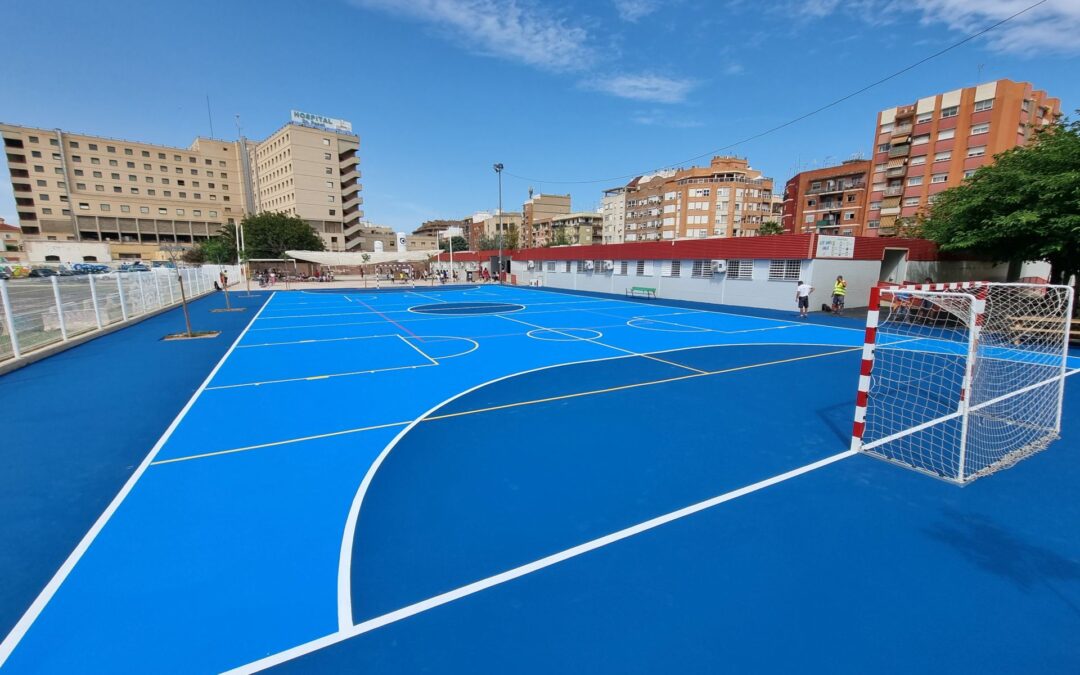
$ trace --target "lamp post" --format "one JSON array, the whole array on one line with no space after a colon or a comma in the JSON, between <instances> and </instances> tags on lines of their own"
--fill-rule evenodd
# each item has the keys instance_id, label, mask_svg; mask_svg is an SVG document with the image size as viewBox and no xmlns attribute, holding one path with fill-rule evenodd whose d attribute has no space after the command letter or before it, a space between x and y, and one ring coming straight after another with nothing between
<instances>
[{"instance_id":1,"label":"lamp post","mask_svg":"<svg viewBox=\"0 0 1080 675\"><path fill-rule=\"evenodd\" d=\"M502 189L501 176L504 166L502 163L495 163L494 169L498 177L498 214L497 218L498 242L498 282L502 284L503 262L503 255L502 251L503 247L502 206Z\"/></svg>"}]
</instances>

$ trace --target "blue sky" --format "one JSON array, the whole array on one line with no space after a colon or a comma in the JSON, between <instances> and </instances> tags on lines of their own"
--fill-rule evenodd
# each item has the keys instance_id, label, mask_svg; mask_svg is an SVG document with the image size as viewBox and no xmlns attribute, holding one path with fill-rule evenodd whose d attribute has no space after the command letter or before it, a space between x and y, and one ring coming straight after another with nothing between
<instances>
[{"instance_id":1,"label":"blue sky","mask_svg":"<svg viewBox=\"0 0 1080 675\"><path fill-rule=\"evenodd\" d=\"M530 185L539 191L572 194L575 209L595 208L602 189L626 182L607 179L677 164L786 121L897 70L1036 1L1032 0L617 0L326 0L305 2L88 2L15 0L5 5L5 65L0 74L0 121L182 146L209 132L205 96L210 95L215 135L234 139L237 113L249 138L263 138L286 122L291 108L351 120L360 137L366 217L408 231L430 218L461 217L498 203L493 162L506 164L504 179L504 208L520 208ZM1051 0L986 36L806 121L730 150L781 183L797 171L869 152L875 112L931 94L1002 77L1030 81L1059 97L1069 113L1080 106L1080 1ZM5 165L0 182L0 216L17 221Z\"/></svg>"}]
</instances>

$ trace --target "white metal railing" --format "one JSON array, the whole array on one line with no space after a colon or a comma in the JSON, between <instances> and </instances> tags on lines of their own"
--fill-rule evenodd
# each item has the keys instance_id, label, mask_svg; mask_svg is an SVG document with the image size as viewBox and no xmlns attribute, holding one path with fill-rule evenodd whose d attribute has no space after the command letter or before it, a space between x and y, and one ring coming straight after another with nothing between
<instances>
[{"instance_id":1,"label":"white metal railing","mask_svg":"<svg viewBox=\"0 0 1080 675\"><path fill-rule=\"evenodd\" d=\"M0 363L20 358L38 350L165 308L181 304L180 281L182 276L185 296L190 300L211 292L220 272L225 269L231 283L240 280L240 269L236 266L209 265L179 269L157 268L150 271L118 272L6 280L0 279Z\"/></svg>"}]
</instances>

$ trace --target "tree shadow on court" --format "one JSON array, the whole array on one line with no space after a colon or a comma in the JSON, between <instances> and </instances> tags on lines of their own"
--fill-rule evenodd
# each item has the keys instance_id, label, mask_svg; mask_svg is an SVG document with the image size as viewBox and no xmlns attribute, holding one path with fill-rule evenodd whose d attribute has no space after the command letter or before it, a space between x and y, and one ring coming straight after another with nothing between
<instances>
[{"instance_id":1,"label":"tree shadow on court","mask_svg":"<svg viewBox=\"0 0 1080 675\"><path fill-rule=\"evenodd\" d=\"M1058 586L1062 582L1080 582L1080 562L1068 558L1054 551L1021 539L1016 533L1008 531L983 516L959 512L953 509L945 509L945 520L930 528L923 530L925 534L947 546L976 566L995 575L1008 579L1024 592L1031 592L1036 586L1043 585L1066 604L1076 615L1080 616L1080 605L1077 598L1064 594Z\"/></svg>"}]
</instances>

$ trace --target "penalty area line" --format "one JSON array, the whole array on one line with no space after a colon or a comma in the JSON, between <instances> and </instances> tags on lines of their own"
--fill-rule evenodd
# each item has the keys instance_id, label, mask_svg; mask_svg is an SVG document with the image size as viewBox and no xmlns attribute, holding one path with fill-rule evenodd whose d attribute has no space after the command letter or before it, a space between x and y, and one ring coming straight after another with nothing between
<instances>
[{"instance_id":1,"label":"penalty area line","mask_svg":"<svg viewBox=\"0 0 1080 675\"><path fill-rule=\"evenodd\" d=\"M817 461L617 531L562 551L368 620L343 630L227 671L226 675L254 673L297 658L382 627L405 619L488 589L525 576L562 562L722 504L824 467L858 454L856 450L847 450Z\"/></svg>"}]
</instances>

